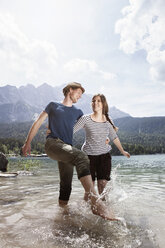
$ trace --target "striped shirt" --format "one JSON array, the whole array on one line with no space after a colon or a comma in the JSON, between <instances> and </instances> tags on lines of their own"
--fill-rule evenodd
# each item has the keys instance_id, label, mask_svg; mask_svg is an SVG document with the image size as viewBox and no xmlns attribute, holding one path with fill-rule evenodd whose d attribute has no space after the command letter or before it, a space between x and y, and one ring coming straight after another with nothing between
<instances>
[{"instance_id":1,"label":"striped shirt","mask_svg":"<svg viewBox=\"0 0 165 248\"><path fill-rule=\"evenodd\" d=\"M82 150L88 154L86 155L97 155L104 154L108 152L112 149L110 145L105 143L107 138L108 137L109 137L111 141L112 141L117 138L117 135L115 131L109 121L103 122L97 122L93 120L92 119L90 114L86 115L84 115L81 117L80 118L74 126L74 133L78 131L83 128L85 129L85 142L82 147Z\"/></svg>"}]
</instances>

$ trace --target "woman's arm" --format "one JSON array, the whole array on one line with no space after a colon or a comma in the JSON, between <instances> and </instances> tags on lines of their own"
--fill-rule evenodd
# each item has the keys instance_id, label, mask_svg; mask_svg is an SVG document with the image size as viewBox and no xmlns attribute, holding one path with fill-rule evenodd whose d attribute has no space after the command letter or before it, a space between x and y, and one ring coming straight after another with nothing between
<instances>
[{"instance_id":1,"label":"woman's arm","mask_svg":"<svg viewBox=\"0 0 165 248\"><path fill-rule=\"evenodd\" d=\"M130 154L126 151L125 152L120 142L119 138L117 138L113 140L113 142L122 154L127 157L130 158Z\"/></svg>"},{"instance_id":2,"label":"woman's arm","mask_svg":"<svg viewBox=\"0 0 165 248\"><path fill-rule=\"evenodd\" d=\"M75 124L73 129L73 133L75 133L81 129L84 128L85 123L86 119L84 115L82 116L81 116Z\"/></svg>"},{"instance_id":3,"label":"woman's arm","mask_svg":"<svg viewBox=\"0 0 165 248\"><path fill-rule=\"evenodd\" d=\"M22 152L24 156L28 156L27 155L28 152L30 156L31 148L31 142L34 137L36 134L38 130L44 121L47 117L48 115L47 113L43 111L38 118L33 124L29 132L26 140L25 143L22 148Z\"/></svg>"}]
</instances>

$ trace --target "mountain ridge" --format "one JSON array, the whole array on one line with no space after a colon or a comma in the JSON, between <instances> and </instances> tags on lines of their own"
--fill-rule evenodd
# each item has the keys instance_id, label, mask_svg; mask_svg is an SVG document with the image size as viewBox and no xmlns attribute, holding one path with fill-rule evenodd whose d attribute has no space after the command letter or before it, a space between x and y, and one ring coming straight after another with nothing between
<instances>
[{"instance_id":1,"label":"mountain ridge","mask_svg":"<svg viewBox=\"0 0 165 248\"><path fill-rule=\"evenodd\" d=\"M0 88L0 123L8 123L15 121L20 122L24 122L33 120L40 112L44 110L48 103L52 101L56 101L58 102L62 101L63 97L62 88L63 90L64 85L57 86L53 87L46 83L45 83L37 87L31 84L25 86L21 86L18 88L15 86L7 85ZM92 113L91 104L92 95L84 93L81 99L76 103L76 107L81 109L85 113L83 114ZM110 110L110 115L112 119L120 118L125 117L130 115L120 110L113 106Z\"/></svg>"}]
</instances>

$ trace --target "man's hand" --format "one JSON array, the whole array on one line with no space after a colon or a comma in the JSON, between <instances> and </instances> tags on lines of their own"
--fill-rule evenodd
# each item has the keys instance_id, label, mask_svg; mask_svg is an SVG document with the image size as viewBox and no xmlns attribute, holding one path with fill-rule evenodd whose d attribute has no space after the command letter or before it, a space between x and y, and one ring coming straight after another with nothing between
<instances>
[{"instance_id":1,"label":"man's hand","mask_svg":"<svg viewBox=\"0 0 165 248\"><path fill-rule=\"evenodd\" d=\"M47 126L46 135L48 136L51 132L51 131L47 125L46 128Z\"/></svg>"},{"instance_id":2,"label":"man's hand","mask_svg":"<svg viewBox=\"0 0 165 248\"><path fill-rule=\"evenodd\" d=\"M25 143L22 148L22 152L24 156L27 156L27 152L30 156L31 152L31 142L36 134L38 130L44 121L48 116L48 114L44 111L43 111L38 118L33 124L29 132Z\"/></svg>"},{"instance_id":3,"label":"man's hand","mask_svg":"<svg viewBox=\"0 0 165 248\"><path fill-rule=\"evenodd\" d=\"M27 156L27 152L30 156L31 152L31 145L29 143L25 143L22 148L22 152L23 156Z\"/></svg>"}]
</instances>

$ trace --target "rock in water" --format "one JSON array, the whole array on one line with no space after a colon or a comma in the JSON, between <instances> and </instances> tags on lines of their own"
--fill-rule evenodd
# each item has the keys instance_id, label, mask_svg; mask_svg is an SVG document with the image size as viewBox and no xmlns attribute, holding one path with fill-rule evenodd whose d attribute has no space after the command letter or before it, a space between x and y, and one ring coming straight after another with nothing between
<instances>
[{"instance_id":1,"label":"rock in water","mask_svg":"<svg viewBox=\"0 0 165 248\"><path fill-rule=\"evenodd\" d=\"M11 177L15 177L19 174L17 173L9 173L3 172L1 173L0 171L0 177L4 177L7 178Z\"/></svg>"},{"instance_id":2,"label":"rock in water","mask_svg":"<svg viewBox=\"0 0 165 248\"><path fill-rule=\"evenodd\" d=\"M7 167L8 161L5 155L1 152L0 153L0 171L5 172L7 171Z\"/></svg>"}]
</instances>

